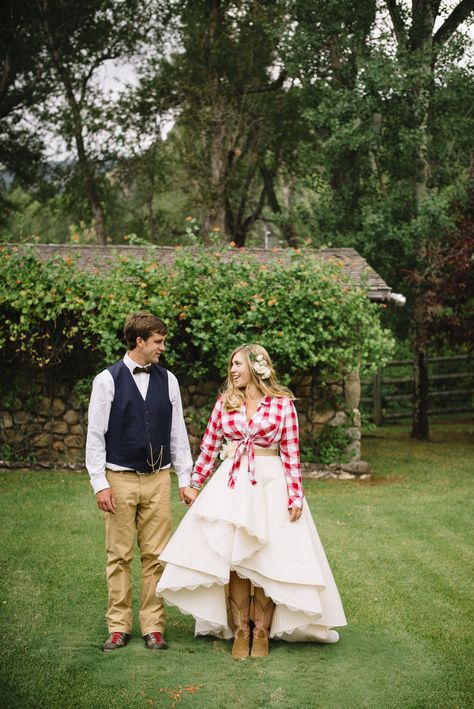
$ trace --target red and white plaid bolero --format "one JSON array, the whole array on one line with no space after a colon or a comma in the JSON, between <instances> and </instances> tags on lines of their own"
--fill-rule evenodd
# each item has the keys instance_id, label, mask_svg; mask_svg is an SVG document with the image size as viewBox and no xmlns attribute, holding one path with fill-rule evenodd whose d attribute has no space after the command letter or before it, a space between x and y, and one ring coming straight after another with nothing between
<instances>
[{"instance_id":1,"label":"red and white plaid bolero","mask_svg":"<svg viewBox=\"0 0 474 709\"><path fill-rule=\"evenodd\" d=\"M247 422L245 405L238 411L226 412L223 406L223 398L219 397L214 407L201 443L201 452L195 465L192 480L196 484L202 485L212 472L218 454L224 439L230 443L236 445L232 466L229 475L229 487L234 487L242 456L248 455L248 471L250 482L256 484L254 469L254 445L265 448L279 442L281 460L284 468L288 492L288 507L302 508L304 495L302 485L299 450L297 413L291 399L266 396L261 402L253 418Z\"/></svg>"}]
</instances>

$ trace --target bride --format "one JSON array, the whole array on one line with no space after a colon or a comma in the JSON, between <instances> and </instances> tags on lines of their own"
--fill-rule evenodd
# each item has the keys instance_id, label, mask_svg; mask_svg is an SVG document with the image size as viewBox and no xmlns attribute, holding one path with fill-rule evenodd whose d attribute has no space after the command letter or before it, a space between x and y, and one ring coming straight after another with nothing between
<instances>
[{"instance_id":1,"label":"bride","mask_svg":"<svg viewBox=\"0 0 474 709\"><path fill-rule=\"evenodd\" d=\"M257 343L238 347L229 358L227 382L214 407L201 443L201 452L195 466L190 485L183 494L190 508L159 558L167 564L156 589L159 595L196 619L195 634L233 638L232 656L238 659L268 655L269 638L297 641L337 642L339 635L332 627L347 625L341 600L303 492L300 468L297 416L291 391L278 383L273 365L266 350ZM211 478L212 471L219 453L223 461Z\"/></svg>"}]
</instances>

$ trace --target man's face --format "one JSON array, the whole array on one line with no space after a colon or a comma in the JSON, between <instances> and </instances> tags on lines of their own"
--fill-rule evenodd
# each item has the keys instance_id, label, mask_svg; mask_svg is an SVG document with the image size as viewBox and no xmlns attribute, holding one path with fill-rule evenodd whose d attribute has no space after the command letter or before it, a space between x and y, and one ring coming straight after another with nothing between
<instances>
[{"instance_id":1,"label":"man's face","mask_svg":"<svg viewBox=\"0 0 474 709\"><path fill-rule=\"evenodd\" d=\"M165 349L165 345L166 335L164 335L154 332L145 340L139 336L137 339L137 351L139 354L142 361L142 365L152 364L156 364L159 362L160 356Z\"/></svg>"}]
</instances>

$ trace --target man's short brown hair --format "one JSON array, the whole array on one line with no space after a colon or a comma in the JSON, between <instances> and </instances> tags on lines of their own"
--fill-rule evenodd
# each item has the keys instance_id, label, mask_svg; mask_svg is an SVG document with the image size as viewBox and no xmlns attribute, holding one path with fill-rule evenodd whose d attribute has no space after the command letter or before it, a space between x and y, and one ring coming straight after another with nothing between
<instances>
[{"instance_id":1,"label":"man's short brown hair","mask_svg":"<svg viewBox=\"0 0 474 709\"><path fill-rule=\"evenodd\" d=\"M140 311L140 312L129 315L125 322L123 330L124 336L128 349L131 350L135 348L137 338L140 337L145 340L155 332L165 336L168 332L168 328L162 320L148 311Z\"/></svg>"}]
</instances>

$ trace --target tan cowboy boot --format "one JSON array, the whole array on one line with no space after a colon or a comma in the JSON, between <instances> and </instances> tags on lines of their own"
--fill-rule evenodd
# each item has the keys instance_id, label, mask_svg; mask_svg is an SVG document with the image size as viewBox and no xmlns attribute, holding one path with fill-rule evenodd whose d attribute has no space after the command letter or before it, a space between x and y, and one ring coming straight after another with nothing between
<instances>
[{"instance_id":1,"label":"tan cowboy boot","mask_svg":"<svg viewBox=\"0 0 474 709\"><path fill-rule=\"evenodd\" d=\"M249 612L250 604L250 595L238 606L229 596L229 601L232 613L234 626L234 640L232 650L232 657L236 659L244 659L249 656L250 642Z\"/></svg>"},{"instance_id":2,"label":"tan cowboy boot","mask_svg":"<svg viewBox=\"0 0 474 709\"><path fill-rule=\"evenodd\" d=\"M274 603L269 597L264 606L255 594L254 599L254 620L255 626L253 630L253 640L251 653L251 657L263 657L268 655L269 651L269 633L274 610Z\"/></svg>"}]
</instances>

